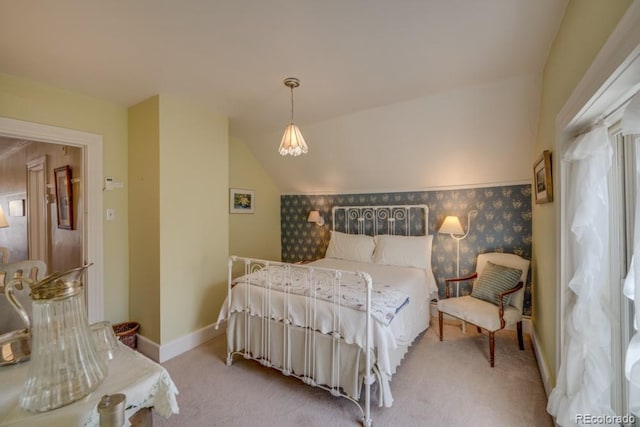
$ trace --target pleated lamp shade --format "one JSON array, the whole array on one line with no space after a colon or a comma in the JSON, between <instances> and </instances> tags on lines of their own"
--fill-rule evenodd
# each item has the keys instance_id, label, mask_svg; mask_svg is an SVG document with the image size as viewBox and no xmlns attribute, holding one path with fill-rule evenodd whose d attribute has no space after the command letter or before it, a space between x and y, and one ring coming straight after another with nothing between
<instances>
[{"instance_id":1,"label":"pleated lamp shade","mask_svg":"<svg viewBox=\"0 0 640 427\"><path fill-rule=\"evenodd\" d=\"M308 152L308 147L298 127L292 122L286 127L279 149L279 153L284 156L286 155L297 156Z\"/></svg>"}]
</instances>

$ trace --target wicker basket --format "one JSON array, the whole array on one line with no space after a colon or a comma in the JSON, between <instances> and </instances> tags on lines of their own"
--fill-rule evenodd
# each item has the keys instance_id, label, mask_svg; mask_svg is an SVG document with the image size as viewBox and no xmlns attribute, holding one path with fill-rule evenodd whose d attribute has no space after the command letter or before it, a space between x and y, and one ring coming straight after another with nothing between
<instances>
[{"instance_id":1,"label":"wicker basket","mask_svg":"<svg viewBox=\"0 0 640 427\"><path fill-rule=\"evenodd\" d=\"M113 325L113 329L115 334L122 343L134 349L138 348L137 347L137 337L136 333L140 326L139 322L124 322Z\"/></svg>"}]
</instances>

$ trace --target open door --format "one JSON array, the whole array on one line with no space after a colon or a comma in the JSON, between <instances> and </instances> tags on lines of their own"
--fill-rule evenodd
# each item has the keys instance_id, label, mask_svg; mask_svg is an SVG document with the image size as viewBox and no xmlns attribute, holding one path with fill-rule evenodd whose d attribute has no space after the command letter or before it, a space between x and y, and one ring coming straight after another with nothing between
<instances>
[{"instance_id":1,"label":"open door","mask_svg":"<svg viewBox=\"0 0 640 427\"><path fill-rule=\"evenodd\" d=\"M50 266L49 234L50 226L48 200L46 181L46 156L42 156L27 163L27 217L28 249L29 259L34 260L41 260L45 262L47 266Z\"/></svg>"}]
</instances>

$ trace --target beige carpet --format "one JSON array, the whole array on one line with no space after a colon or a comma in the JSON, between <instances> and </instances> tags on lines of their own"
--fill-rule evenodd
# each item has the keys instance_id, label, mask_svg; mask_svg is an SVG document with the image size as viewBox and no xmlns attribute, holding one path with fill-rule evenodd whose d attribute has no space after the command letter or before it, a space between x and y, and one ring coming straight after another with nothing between
<instances>
[{"instance_id":1,"label":"beige carpet","mask_svg":"<svg viewBox=\"0 0 640 427\"><path fill-rule=\"evenodd\" d=\"M477 334L475 328L468 326L466 334L462 334L459 325L445 324L445 341L439 343L437 333L437 320L432 319L432 327L418 338L403 361L391 383L394 403L391 408L372 407L373 425L381 426L554 426L546 410L546 398L529 337L525 334L525 352L518 349L515 332L503 331L496 336L496 368L490 368L488 361L488 337ZM165 363L180 392L178 399L181 414L165 419L154 413L154 427L177 426L356 426L360 424L360 410L347 399L333 397L326 391L308 386L296 379L282 376L279 372L235 356L233 366L227 367L224 362L226 355L226 337L222 335Z\"/></svg>"}]
</instances>

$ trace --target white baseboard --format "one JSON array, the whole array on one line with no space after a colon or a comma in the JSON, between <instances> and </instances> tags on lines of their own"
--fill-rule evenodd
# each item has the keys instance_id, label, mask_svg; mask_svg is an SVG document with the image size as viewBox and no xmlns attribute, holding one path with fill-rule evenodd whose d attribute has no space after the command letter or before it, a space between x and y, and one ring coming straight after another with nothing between
<instances>
[{"instance_id":1,"label":"white baseboard","mask_svg":"<svg viewBox=\"0 0 640 427\"><path fill-rule=\"evenodd\" d=\"M547 398L548 398L551 392L551 384L550 377L551 379L549 368L547 365L546 361L541 352L539 344L539 340L535 332L532 327L531 336L532 342L538 366Z\"/></svg>"},{"instance_id":2,"label":"white baseboard","mask_svg":"<svg viewBox=\"0 0 640 427\"><path fill-rule=\"evenodd\" d=\"M191 333L176 339L164 345L160 346L155 342L141 335L137 334L137 350L151 359L159 363L163 363L212 339L224 333L226 329L226 324L222 323L218 329L215 329L215 324L209 325Z\"/></svg>"},{"instance_id":3,"label":"white baseboard","mask_svg":"<svg viewBox=\"0 0 640 427\"><path fill-rule=\"evenodd\" d=\"M153 360L159 363L160 346L153 341L137 333L137 350L141 353Z\"/></svg>"}]
</instances>

